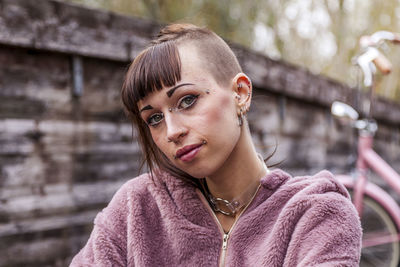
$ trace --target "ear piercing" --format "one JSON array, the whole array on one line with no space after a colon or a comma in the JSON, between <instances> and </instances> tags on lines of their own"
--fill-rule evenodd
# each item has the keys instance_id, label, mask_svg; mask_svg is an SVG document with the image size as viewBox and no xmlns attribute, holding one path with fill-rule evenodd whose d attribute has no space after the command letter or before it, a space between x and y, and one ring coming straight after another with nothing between
<instances>
[{"instance_id":1,"label":"ear piercing","mask_svg":"<svg viewBox=\"0 0 400 267\"><path fill-rule=\"evenodd\" d=\"M237 98L239 101L241 98L241 96L240 95L236 95L235 98ZM248 93L247 95L249 98L250 94L250 93Z\"/></svg>"},{"instance_id":2,"label":"ear piercing","mask_svg":"<svg viewBox=\"0 0 400 267\"><path fill-rule=\"evenodd\" d=\"M173 111L173 108L168 108L168 111L171 112Z\"/></svg>"},{"instance_id":3,"label":"ear piercing","mask_svg":"<svg viewBox=\"0 0 400 267\"><path fill-rule=\"evenodd\" d=\"M238 118L239 126L242 126L243 122L243 111L241 107L239 112L241 113L238 115Z\"/></svg>"},{"instance_id":4,"label":"ear piercing","mask_svg":"<svg viewBox=\"0 0 400 267\"><path fill-rule=\"evenodd\" d=\"M238 89L242 89L243 86L242 83L239 83L238 85ZM250 96L250 92L249 91L247 95ZM237 98L240 99L240 96Z\"/></svg>"},{"instance_id":5,"label":"ear piercing","mask_svg":"<svg viewBox=\"0 0 400 267\"><path fill-rule=\"evenodd\" d=\"M242 89L242 83L239 83L238 85L238 89ZM250 92L249 91L248 96L250 96Z\"/></svg>"}]
</instances>

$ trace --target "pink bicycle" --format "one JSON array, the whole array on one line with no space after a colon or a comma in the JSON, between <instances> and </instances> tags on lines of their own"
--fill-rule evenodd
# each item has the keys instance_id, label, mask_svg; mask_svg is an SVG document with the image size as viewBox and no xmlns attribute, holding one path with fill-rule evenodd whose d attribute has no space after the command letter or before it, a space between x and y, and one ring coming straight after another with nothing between
<instances>
[{"instance_id":1,"label":"pink bicycle","mask_svg":"<svg viewBox=\"0 0 400 267\"><path fill-rule=\"evenodd\" d=\"M363 229L362 252L360 266L377 266L381 267L388 266L400 266L400 208L398 204L390 195L381 188L367 179L367 174L368 170L372 170L400 195L400 175L387 164L372 148L374 135L378 128L376 123L371 117L371 106L374 89L374 75L377 68L384 74L390 73L391 69L391 63L378 49L384 41L391 41L395 43L400 43L400 35L384 31L380 31L370 36L365 36L360 39L360 44L363 50L361 54L356 58L355 63L361 68L364 78L363 83L370 91L370 99L368 107L368 115L366 119L358 120L359 115L352 107L340 102L333 102L331 110L332 114L337 117L350 119L351 125L359 131L358 146L358 155L355 175L351 176L347 175L338 175L337 177L347 188L352 196L352 200L360 216Z\"/></svg>"}]
</instances>

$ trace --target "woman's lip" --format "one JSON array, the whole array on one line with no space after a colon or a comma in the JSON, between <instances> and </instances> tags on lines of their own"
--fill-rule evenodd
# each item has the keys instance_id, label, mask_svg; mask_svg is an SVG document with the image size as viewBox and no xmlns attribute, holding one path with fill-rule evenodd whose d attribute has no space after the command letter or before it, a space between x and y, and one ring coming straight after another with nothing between
<instances>
[{"instance_id":1,"label":"woman's lip","mask_svg":"<svg viewBox=\"0 0 400 267\"><path fill-rule=\"evenodd\" d=\"M176 152L176 158L178 158L182 159L183 157L188 158L190 153L191 156L195 150L198 151L199 149L203 144L202 143L200 144L195 144L186 146L180 149ZM196 153L193 154L197 154L197 151Z\"/></svg>"},{"instance_id":2,"label":"woman's lip","mask_svg":"<svg viewBox=\"0 0 400 267\"><path fill-rule=\"evenodd\" d=\"M188 162L193 160L202 147L202 145L200 145L198 146L184 154L180 156L180 160L185 161L183 162Z\"/></svg>"}]
</instances>

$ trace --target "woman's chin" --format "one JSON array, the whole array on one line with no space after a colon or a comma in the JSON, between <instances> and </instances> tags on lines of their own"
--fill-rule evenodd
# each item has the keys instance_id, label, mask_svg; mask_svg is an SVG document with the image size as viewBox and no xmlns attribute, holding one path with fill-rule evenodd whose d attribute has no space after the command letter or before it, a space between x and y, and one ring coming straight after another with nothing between
<instances>
[{"instance_id":1,"label":"woman's chin","mask_svg":"<svg viewBox=\"0 0 400 267\"><path fill-rule=\"evenodd\" d=\"M185 170L186 173L195 178L200 179L206 177L207 177L213 172L204 169L200 169L198 170Z\"/></svg>"},{"instance_id":2,"label":"woman's chin","mask_svg":"<svg viewBox=\"0 0 400 267\"><path fill-rule=\"evenodd\" d=\"M188 174L194 178L199 179L209 176L204 172L187 172Z\"/></svg>"}]
</instances>

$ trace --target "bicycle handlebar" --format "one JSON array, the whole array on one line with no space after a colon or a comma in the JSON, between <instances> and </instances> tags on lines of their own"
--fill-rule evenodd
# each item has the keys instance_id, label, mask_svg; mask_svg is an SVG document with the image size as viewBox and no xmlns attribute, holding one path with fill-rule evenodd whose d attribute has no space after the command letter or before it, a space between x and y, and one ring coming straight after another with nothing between
<instances>
[{"instance_id":1,"label":"bicycle handlebar","mask_svg":"<svg viewBox=\"0 0 400 267\"><path fill-rule=\"evenodd\" d=\"M365 35L360 38L360 47L365 48L373 46L377 46L384 41L390 41L396 44L400 42L400 34L387 31L379 31L369 36Z\"/></svg>"},{"instance_id":2,"label":"bicycle handlebar","mask_svg":"<svg viewBox=\"0 0 400 267\"><path fill-rule=\"evenodd\" d=\"M392 69L392 63L376 48L385 41L390 41L395 44L400 44L400 34L386 31L379 31L369 36L362 36L359 41L361 49L366 51L357 58L357 63L363 71L364 75L364 85L368 87L372 85L372 76L376 71L375 67L379 69L385 76L390 73Z\"/></svg>"},{"instance_id":3,"label":"bicycle handlebar","mask_svg":"<svg viewBox=\"0 0 400 267\"><path fill-rule=\"evenodd\" d=\"M386 75L390 73L392 69L392 65L390 61L388 60L386 56L385 56L381 53L379 53L377 57L373 60L373 62L378 69L385 75Z\"/></svg>"}]
</instances>

